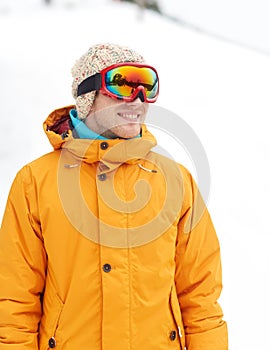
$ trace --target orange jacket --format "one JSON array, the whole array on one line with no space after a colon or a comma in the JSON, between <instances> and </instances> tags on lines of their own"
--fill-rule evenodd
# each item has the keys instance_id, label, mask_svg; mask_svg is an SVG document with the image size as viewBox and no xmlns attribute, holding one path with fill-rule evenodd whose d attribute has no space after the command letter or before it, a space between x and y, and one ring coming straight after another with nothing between
<instances>
[{"instance_id":1,"label":"orange jacket","mask_svg":"<svg viewBox=\"0 0 270 350\"><path fill-rule=\"evenodd\" d=\"M25 166L16 176L9 195L0 235L0 350L9 349L8 345L17 350L46 350L52 348L63 350L177 350L227 350L227 331L220 306L217 302L222 287L219 243L208 213L201 199L191 176L185 168L166 158L151 151L156 141L144 126L141 138L128 140L95 140L75 139L66 125L70 106L52 112L43 126L55 150Z\"/></svg>"}]
</instances>

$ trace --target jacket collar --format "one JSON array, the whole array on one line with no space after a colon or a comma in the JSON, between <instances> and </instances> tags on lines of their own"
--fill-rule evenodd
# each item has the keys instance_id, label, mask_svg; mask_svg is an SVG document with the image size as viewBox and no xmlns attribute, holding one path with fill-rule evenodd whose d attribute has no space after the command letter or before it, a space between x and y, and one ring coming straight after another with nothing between
<instances>
[{"instance_id":1,"label":"jacket collar","mask_svg":"<svg viewBox=\"0 0 270 350\"><path fill-rule=\"evenodd\" d=\"M142 126L142 137L127 140L121 139L98 140L82 139L74 138L72 133L69 112L76 106L72 105L71 106L63 107L52 112L45 121L43 125L44 130L50 142L55 150L65 149L79 161L82 161L88 163L101 162L108 171L113 170L123 163L136 163L141 159L145 158L151 149L156 145L156 141L154 137L147 129L145 125Z\"/></svg>"}]
</instances>

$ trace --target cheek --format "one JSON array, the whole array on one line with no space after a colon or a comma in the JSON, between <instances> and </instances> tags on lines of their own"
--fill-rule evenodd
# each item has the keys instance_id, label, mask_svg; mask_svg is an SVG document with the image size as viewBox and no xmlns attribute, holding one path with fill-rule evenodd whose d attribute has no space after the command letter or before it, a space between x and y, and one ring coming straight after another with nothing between
<instances>
[{"instance_id":1,"label":"cheek","mask_svg":"<svg viewBox=\"0 0 270 350\"><path fill-rule=\"evenodd\" d=\"M104 127L107 129L116 129L121 128L122 124L125 122L121 120L113 109L109 109L105 111L107 112L102 113L102 114L99 118L99 123Z\"/></svg>"},{"instance_id":2,"label":"cheek","mask_svg":"<svg viewBox=\"0 0 270 350\"><path fill-rule=\"evenodd\" d=\"M113 105L111 105L107 104L105 107L103 103L103 106L96 106L95 110L95 114L96 118L97 118L101 121L105 122L111 120L115 113L115 109Z\"/></svg>"},{"instance_id":3,"label":"cheek","mask_svg":"<svg viewBox=\"0 0 270 350\"><path fill-rule=\"evenodd\" d=\"M144 115L146 115L148 111L149 107L149 104L148 103L144 103Z\"/></svg>"}]
</instances>

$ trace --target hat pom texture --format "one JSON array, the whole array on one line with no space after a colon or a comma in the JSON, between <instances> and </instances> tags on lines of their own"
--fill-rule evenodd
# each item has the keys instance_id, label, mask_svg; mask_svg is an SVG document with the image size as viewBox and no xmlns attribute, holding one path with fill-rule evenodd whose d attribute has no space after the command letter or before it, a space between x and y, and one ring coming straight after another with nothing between
<instances>
[{"instance_id":1,"label":"hat pom texture","mask_svg":"<svg viewBox=\"0 0 270 350\"><path fill-rule=\"evenodd\" d=\"M84 120L89 114L95 99L96 91L92 91L78 97L77 94L78 85L87 78L114 64L128 62L134 62L141 63L145 62L144 58L139 54L130 48L114 44L99 44L89 48L89 49L81 58L77 60L72 68L72 75L73 79L72 88L72 94L76 101L76 107L79 119Z\"/></svg>"}]
</instances>

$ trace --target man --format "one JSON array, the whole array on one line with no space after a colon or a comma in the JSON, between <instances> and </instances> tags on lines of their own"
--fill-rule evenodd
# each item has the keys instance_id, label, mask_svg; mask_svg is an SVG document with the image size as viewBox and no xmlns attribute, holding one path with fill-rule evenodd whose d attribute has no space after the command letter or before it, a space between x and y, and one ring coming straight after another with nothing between
<instances>
[{"instance_id":1,"label":"man","mask_svg":"<svg viewBox=\"0 0 270 350\"><path fill-rule=\"evenodd\" d=\"M227 331L220 306L217 301L221 291L221 271L219 243L209 215L202 201L193 179L187 170L173 161L151 151L157 142L144 125L148 104L156 101L159 90L158 73L152 66L146 65L142 56L130 49L112 44L94 45L74 64L72 89L77 105L59 109L51 113L44 124L44 129L55 150L32 162L19 171L12 186L2 224L0 238L0 349L43 350L53 348L61 350L129 350L185 349L192 350L227 350Z\"/></svg>"}]
</instances>

